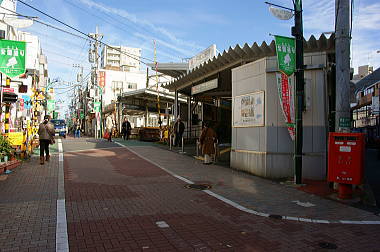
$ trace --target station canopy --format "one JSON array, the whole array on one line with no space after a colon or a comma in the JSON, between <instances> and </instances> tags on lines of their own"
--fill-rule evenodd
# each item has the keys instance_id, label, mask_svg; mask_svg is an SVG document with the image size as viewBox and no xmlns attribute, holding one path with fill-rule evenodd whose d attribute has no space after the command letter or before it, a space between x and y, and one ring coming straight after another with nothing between
<instances>
[{"instance_id":1,"label":"station canopy","mask_svg":"<svg viewBox=\"0 0 380 252\"><path fill-rule=\"evenodd\" d=\"M275 44L274 40L268 45L265 41L259 46L255 41L251 46L246 43L244 46L237 45L233 48L231 47L227 50L226 50L195 68L178 76L172 81L167 83L163 87L171 91L179 90L178 92L189 96L193 95L191 91L192 87L218 78L218 88L195 95L198 97L204 96L225 97L231 96L231 69L260 59L265 57L276 56ZM318 40L313 36L310 37L308 41L304 40L304 53L319 52L334 52L335 48L335 36L334 34L327 38L322 34Z\"/></svg>"}]
</instances>

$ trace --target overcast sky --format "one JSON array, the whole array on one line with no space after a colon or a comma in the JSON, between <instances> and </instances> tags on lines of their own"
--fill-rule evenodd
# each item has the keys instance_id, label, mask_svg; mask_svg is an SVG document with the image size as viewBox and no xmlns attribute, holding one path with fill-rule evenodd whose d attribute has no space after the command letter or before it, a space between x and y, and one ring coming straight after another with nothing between
<instances>
[{"instance_id":1,"label":"overcast sky","mask_svg":"<svg viewBox=\"0 0 380 252\"><path fill-rule=\"evenodd\" d=\"M158 62L178 62L193 55L212 44L216 44L219 51L227 50L237 44L271 42L272 38L269 34L277 34L291 37L290 29L293 24L293 20L285 21L278 20L270 14L264 0L243 0L237 1L217 0L194 0L190 1L172 0L141 0L137 1L117 0L22 0L27 3L86 33L95 32L95 27L99 26L99 30L104 36L103 41L112 45L121 45L142 48L142 56L153 61L153 39L157 40L157 54ZM75 81L78 69L71 66L75 64L82 64L85 68L85 75L89 70L89 65L87 61L89 45L88 41L63 33L36 23L26 30L40 37L43 50L48 58L50 78L58 77L69 82ZM356 70L358 66L368 64L373 65L376 70L380 65L380 54L375 53L380 49L380 0L356 0L353 7L352 54L351 66ZM304 14L304 35L307 40L312 34L317 38L324 32L334 31L334 0L303 0ZM64 26L18 2L17 11L22 14L39 17L40 20L60 27ZM292 0L275 0L272 2L292 8ZM67 93L67 89L57 90L57 92Z\"/></svg>"}]
</instances>

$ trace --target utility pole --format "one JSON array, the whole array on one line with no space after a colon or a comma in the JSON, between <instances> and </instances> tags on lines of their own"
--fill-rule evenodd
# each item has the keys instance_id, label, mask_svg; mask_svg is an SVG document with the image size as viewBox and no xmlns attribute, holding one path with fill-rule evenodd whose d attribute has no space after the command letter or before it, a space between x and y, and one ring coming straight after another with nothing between
<instances>
[{"instance_id":1,"label":"utility pole","mask_svg":"<svg viewBox=\"0 0 380 252\"><path fill-rule=\"evenodd\" d=\"M99 51L98 53L100 43L99 42L103 37L103 35L98 33L98 28L96 25L96 32L95 34L91 33L88 35L95 39L94 46L94 61L93 70L95 78L94 77L95 86L99 94L100 100L100 112L96 112L96 113L100 113L100 122L98 125L98 121L97 119L96 127L95 138L102 137L102 90L99 85L98 80L98 72L100 68L99 65Z\"/></svg>"},{"instance_id":2,"label":"utility pole","mask_svg":"<svg viewBox=\"0 0 380 252\"><path fill-rule=\"evenodd\" d=\"M350 41L351 37L350 30L350 0L335 0L336 8L336 28L335 32L336 66L336 95L335 118L335 132L349 132L351 127L350 118L350 103L349 99L350 95L350 89L349 85L350 79Z\"/></svg>"},{"instance_id":3,"label":"utility pole","mask_svg":"<svg viewBox=\"0 0 380 252\"><path fill-rule=\"evenodd\" d=\"M297 0L294 2L295 18L295 25L292 29L292 34L296 39L296 69L295 73L296 81L296 95L295 106L296 110L295 117L295 152L294 156L295 176L295 180L296 184L302 184L302 160L303 138L303 114L304 86L304 65L303 42L303 35L302 12L302 0Z\"/></svg>"}]
</instances>

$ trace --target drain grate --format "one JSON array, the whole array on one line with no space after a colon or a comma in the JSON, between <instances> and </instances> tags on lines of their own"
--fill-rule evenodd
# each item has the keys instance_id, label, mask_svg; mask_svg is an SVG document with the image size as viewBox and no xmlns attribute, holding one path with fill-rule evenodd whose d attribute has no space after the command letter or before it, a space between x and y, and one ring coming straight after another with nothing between
<instances>
[{"instance_id":1,"label":"drain grate","mask_svg":"<svg viewBox=\"0 0 380 252\"><path fill-rule=\"evenodd\" d=\"M184 188L190 189L203 190L207 190L212 188L212 186L207 184L188 184L184 186L186 187Z\"/></svg>"},{"instance_id":2,"label":"drain grate","mask_svg":"<svg viewBox=\"0 0 380 252\"><path fill-rule=\"evenodd\" d=\"M319 245L321 248L326 249L335 249L333 250L337 249L337 245L332 243L326 242L320 242Z\"/></svg>"}]
</instances>

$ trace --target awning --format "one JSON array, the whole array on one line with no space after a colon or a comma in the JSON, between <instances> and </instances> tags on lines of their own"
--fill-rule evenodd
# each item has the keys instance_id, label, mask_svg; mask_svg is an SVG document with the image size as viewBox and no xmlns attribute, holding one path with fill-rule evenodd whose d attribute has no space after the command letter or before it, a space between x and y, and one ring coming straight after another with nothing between
<instances>
[{"instance_id":1,"label":"awning","mask_svg":"<svg viewBox=\"0 0 380 252\"><path fill-rule=\"evenodd\" d=\"M157 66L157 71L166 75L176 78L186 73L188 69L188 63L159 63L158 61ZM155 70L155 64L153 63L148 63L147 65L153 70Z\"/></svg>"}]
</instances>

